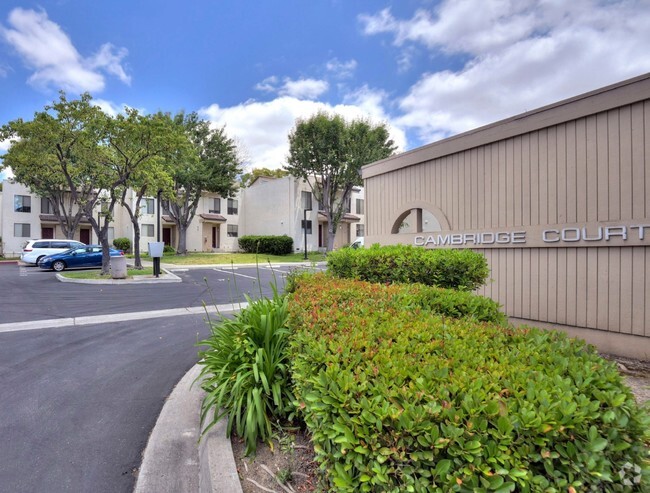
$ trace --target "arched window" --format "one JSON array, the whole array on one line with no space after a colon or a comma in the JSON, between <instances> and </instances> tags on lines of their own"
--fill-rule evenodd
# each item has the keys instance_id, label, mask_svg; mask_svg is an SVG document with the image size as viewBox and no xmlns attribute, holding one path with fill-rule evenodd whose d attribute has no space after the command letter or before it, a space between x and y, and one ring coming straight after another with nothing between
<instances>
[{"instance_id":1,"label":"arched window","mask_svg":"<svg viewBox=\"0 0 650 493\"><path fill-rule=\"evenodd\" d=\"M414 204L414 206L407 209L398 215L392 226L391 234L418 233L440 231L444 229L449 229L448 223L443 213L438 208L435 213L428 209Z\"/></svg>"}]
</instances>

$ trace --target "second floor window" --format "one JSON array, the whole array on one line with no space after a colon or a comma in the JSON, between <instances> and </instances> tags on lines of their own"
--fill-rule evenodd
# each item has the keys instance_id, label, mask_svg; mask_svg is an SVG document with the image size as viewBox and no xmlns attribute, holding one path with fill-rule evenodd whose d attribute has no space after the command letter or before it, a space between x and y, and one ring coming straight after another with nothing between
<instances>
[{"instance_id":1,"label":"second floor window","mask_svg":"<svg viewBox=\"0 0 650 493\"><path fill-rule=\"evenodd\" d=\"M219 198L211 198L213 199L209 199L210 203L209 213L213 213L220 214L221 212L221 199Z\"/></svg>"},{"instance_id":2,"label":"second floor window","mask_svg":"<svg viewBox=\"0 0 650 493\"><path fill-rule=\"evenodd\" d=\"M227 236L230 237L238 237L238 225L233 225L229 224L228 226L227 224Z\"/></svg>"},{"instance_id":3,"label":"second floor window","mask_svg":"<svg viewBox=\"0 0 650 493\"><path fill-rule=\"evenodd\" d=\"M28 213L31 212L31 196L21 195L14 195L14 212L24 212Z\"/></svg>"},{"instance_id":4,"label":"second floor window","mask_svg":"<svg viewBox=\"0 0 650 493\"><path fill-rule=\"evenodd\" d=\"M228 212L226 212L230 215L237 215L238 213L238 201L235 199L228 199Z\"/></svg>"},{"instance_id":5,"label":"second floor window","mask_svg":"<svg viewBox=\"0 0 650 493\"><path fill-rule=\"evenodd\" d=\"M346 213L351 213L351 198L348 198L346 201L344 211Z\"/></svg>"},{"instance_id":6,"label":"second floor window","mask_svg":"<svg viewBox=\"0 0 650 493\"><path fill-rule=\"evenodd\" d=\"M46 198L41 198L41 213L44 214L54 214L53 208L51 202Z\"/></svg>"},{"instance_id":7,"label":"second floor window","mask_svg":"<svg viewBox=\"0 0 650 493\"><path fill-rule=\"evenodd\" d=\"M152 224L144 224L141 226L142 236L150 237L154 237L154 225Z\"/></svg>"},{"instance_id":8,"label":"second floor window","mask_svg":"<svg viewBox=\"0 0 650 493\"><path fill-rule=\"evenodd\" d=\"M141 204L141 214L155 214L155 208L154 199L152 198L143 198Z\"/></svg>"},{"instance_id":9,"label":"second floor window","mask_svg":"<svg viewBox=\"0 0 650 493\"><path fill-rule=\"evenodd\" d=\"M364 214L364 200L362 199L356 199L356 213L359 214Z\"/></svg>"},{"instance_id":10,"label":"second floor window","mask_svg":"<svg viewBox=\"0 0 650 493\"><path fill-rule=\"evenodd\" d=\"M306 234L312 234L312 222L311 220L307 220L307 221L302 220L301 222L302 224L302 229L305 230L306 228Z\"/></svg>"},{"instance_id":11,"label":"second floor window","mask_svg":"<svg viewBox=\"0 0 650 493\"><path fill-rule=\"evenodd\" d=\"M311 210L312 208L312 196L311 192L307 191L303 191L302 190L301 195L302 208L306 210Z\"/></svg>"}]
</instances>

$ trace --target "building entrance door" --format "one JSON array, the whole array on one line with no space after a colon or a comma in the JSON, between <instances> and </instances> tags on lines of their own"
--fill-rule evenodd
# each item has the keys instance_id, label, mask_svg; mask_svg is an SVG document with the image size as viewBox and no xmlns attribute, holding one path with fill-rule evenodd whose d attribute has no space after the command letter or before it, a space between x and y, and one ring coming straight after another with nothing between
<instances>
[{"instance_id":1,"label":"building entrance door","mask_svg":"<svg viewBox=\"0 0 650 493\"><path fill-rule=\"evenodd\" d=\"M321 249L322 248L326 245L324 245L323 230L323 224L319 224L318 227L318 245Z\"/></svg>"},{"instance_id":2,"label":"building entrance door","mask_svg":"<svg viewBox=\"0 0 650 493\"><path fill-rule=\"evenodd\" d=\"M171 229L169 228L163 228L162 233L163 241L165 245L171 246Z\"/></svg>"},{"instance_id":3,"label":"building entrance door","mask_svg":"<svg viewBox=\"0 0 650 493\"><path fill-rule=\"evenodd\" d=\"M212 248L214 249L218 249L219 247L219 226L213 226L212 229Z\"/></svg>"},{"instance_id":4,"label":"building entrance door","mask_svg":"<svg viewBox=\"0 0 650 493\"><path fill-rule=\"evenodd\" d=\"M82 243L89 244L91 243L91 240L90 229L80 229L80 240Z\"/></svg>"},{"instance_id":5,"label":"building entrance door","mask_svg":"<svg viewBox=\"0 0 650 493\"><path fill-rule=\"evenodd\" d=\"M41 231L41 238L44 239L53 239L54 237L54 228L50 227L42 227Z\"/></svg>"}]
</instances>

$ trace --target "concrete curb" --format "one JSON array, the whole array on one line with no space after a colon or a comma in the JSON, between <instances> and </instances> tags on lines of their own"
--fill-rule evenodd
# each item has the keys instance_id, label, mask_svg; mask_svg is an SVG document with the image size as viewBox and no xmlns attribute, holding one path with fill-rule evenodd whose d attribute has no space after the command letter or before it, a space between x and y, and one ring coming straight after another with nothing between
<instances>
[{"instance_id":1,"label":"concrete curb","mask_svg":"<svg viewBox=\"0 0 650 493\"><path fill-rule=\"evenodd\" d=\"M129 284L154 284L163 283L182 282L181 278L170 272L166 269L162 268L160 269L165 272L158 278L154 278L142 276L136 276L132 279L101 279L97 280L93 279L78 279L68 278L58 272L55 277L61 282L67 283L90 284L120 285Z\"/></svg>"},{"instance_id":2,"label":"concrete curb","mask_svg":"<svg viewBox=\"0 0 650 493\"><path fill-rule=\"evenodd\" d=\"M144 451L142 463L134 491L136 493L169 493L224 492L241 493L242 491L232 451L230 439L225 436L225 421L219 422L199 443L200 429L200 406L204 393L198 384L191 385L200 374L200 365L196 365L185 374L176 386L165 403Z\"/></svg>"}]
</instances>

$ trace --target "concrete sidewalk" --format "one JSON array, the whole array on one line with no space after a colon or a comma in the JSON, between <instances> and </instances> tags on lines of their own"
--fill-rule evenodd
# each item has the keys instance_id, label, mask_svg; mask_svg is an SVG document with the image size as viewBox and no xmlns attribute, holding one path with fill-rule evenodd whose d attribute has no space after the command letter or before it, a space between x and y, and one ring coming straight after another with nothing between
<instances>
[{"instance_id":1,"label":"concrete sidewalk","mask_svg":"<svg viewBox=\"0 0 650 493\"><path fill-rule=\"evenodd\" d=\"M221 420L199 442L200 430L200 406L204 393L198 384L193 384L200 372L200 365L195 365L180 381L169 396L154 427L143 455L143 459L134 491L138 493L210 493L214 492L227 493L241 493L242 491L232 451L230 439L225 436L225 420Z\"/></svg>"}]
</instances>

